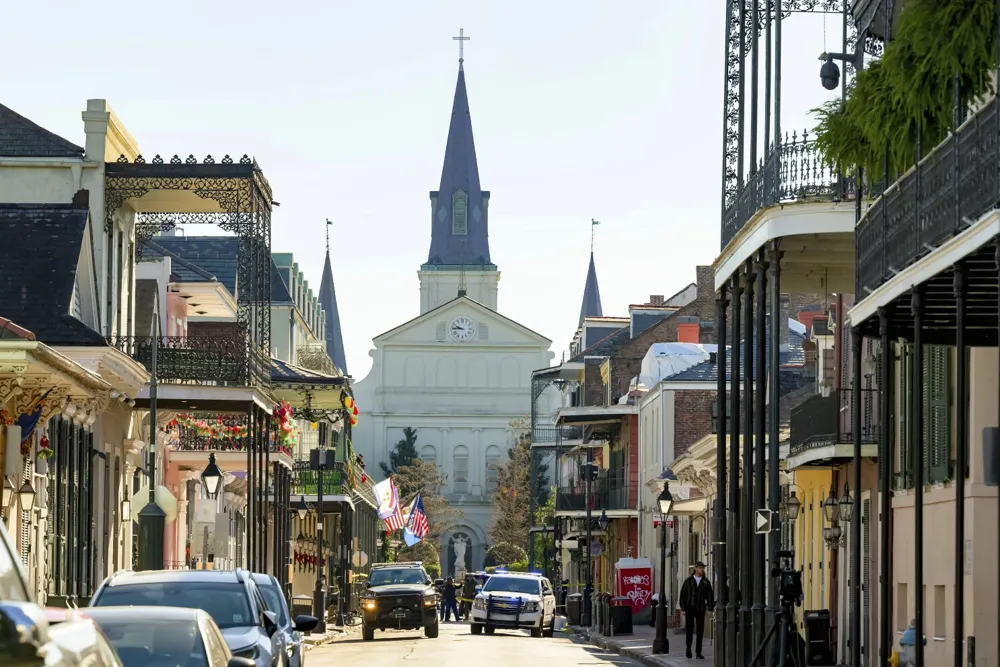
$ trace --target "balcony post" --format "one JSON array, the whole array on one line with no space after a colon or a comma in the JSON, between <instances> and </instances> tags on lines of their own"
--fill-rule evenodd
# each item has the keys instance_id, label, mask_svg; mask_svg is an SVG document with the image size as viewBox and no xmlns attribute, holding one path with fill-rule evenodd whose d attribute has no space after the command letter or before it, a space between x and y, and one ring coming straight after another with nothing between
<instances>
[{"instance_id":1,"label":"balcony post","mask_svg":"<svg viewBox=\"0 0 1000 667\"><path fill-rule=\"evenodd\" d=\"M767 472L765 458L767 395L767 321L766 317L767 299L766 279L768 266L766 250L762 245L758 252L756 271L756 304L755 361L752 367L755 383L753 395L755 403L753 415L755 451L754 461L753 510L765 508L765 476ZM765 586L769 571L767 566L766 537L754 531L754 578L752 615L753 619L752 649L757 647L764 639L766 632L765 620L766 602ZM778 355L778 339L771 339L770 354Z\"/></svg>"},{"instance_id":2,"label":"balcony post","mask_svg":"<svg viewBox=\"0 0 1000 667\"><path fill-rule=\"evenodd\" d=\"M955 497L955 565L954 632L955 667L963 667L964 609L965 521L965 490L969 434L968 415L969 397L968 382L968 351L965 338L966 292L966 267L962 262L954 267L954 290L956 302L956 382L957 386L956 415L957 424L956 467L954 475Z\"/></svg>"},{"instance_id":3,"label":"balcony post","mask_svg":"<svg viewBox=\"0 0 1000 667\"><path fill-rule=\"evenodd\" d=\"M923 299L920 286L916 286L911 293L911 309L913 321L913 367L914 371L911 375L913 404L912 411L914 428L909 429L911 448L913 455L913 471L915 498L914 505L914 527L915 537L914 556L915 624L916 636L915 657L917 665L924 665L924 600L920 593L924 586L924 476L925 454L924 450L923 379L923 363L924 355L922 335Z\"/></svg>"},{"instance_id":4,"label":"balcony post","mask_svg":"<svg viewBox=\"0 0 1000 667\"><path fill-rule=\"evenodd\" d=\"M729 600L729 591L726 548L727 538L726 528L727 518L726 491L727 487L726 462L727 449L726 400L727 384L726 343L727 310L728 300L727 287L725 282L717 293L716 303L717 361L717 399L716 483L714 555L716 586L718 593L715 611L713 615L714 628L713 633L713 667L726 667L726 642L718 640L725 635L727 608Z\"/></svg>"},{"instance_id":5,"label":"balcony post","mask_svg":"<svg viewBox=\"0 0 1000 667\"><path fill-rule=\"evenodd\" d=\"M772 517L772 530L768 536L768 552L774 566L778 566L780 562L776 554L780 549L780 504L781 500L780 475L779 411L780 405L780 344L782 327L788 326L781 312L780 262L782 255L778 241L774 241L771 248L771 254L769 266L771 355L769 359L768 410L769 421L768 426L768 504ZM778 587L771 584L768 588L768 625L774 625L779 609ZM778 521L774 522L774 517L778 517Z\"/></svg>"},{"instance_id":6,"label":"balcony post","mask_svg":"<svg viewBox=\"0 0 1000 667\"><path fill-rule=\"evenodd\" d=\"M881 446L879 450L879 521L881 525L879 552L879 634L880 666L887 665L893 648L892 615L892 583L891 560L892 529L891 486L893 451L893 435L891 414L895 412L893 394L895 387L895 368L888 309L884 307L878 310L881 341L881 380L879 384L880 400L879 417Z\"/></svg>"},{"instance_id":7,"label":"balcony post","mask_svg":"<svg viewBox=\"0 0 1000 667\"><path fill-rule=\"evenodd\" d=\"M728 622L726 641L726 655L735 658L735 664L744 664L743 651L738 650L737 626L739 622L738 613L739 604L742 593L741 578L743 566L740 560L739 537L741 533L740 492L740 464L741 424L740 420L741 310L741 300L742 288L738 270L732 277L731 288L732 297L731 302L732 327L731 346L731 366L729 374L731 429L729 452L729 499L728 508L732 519L727 538L728 562L732 566L729 575L729 592L726 617Z\"/></svg>"},{"instance_id":8,"label":"balcony post","mask_svg":"<svg viewBox=\"0 0 1000 667\"><path fill-rule=\"evenodd\" d=\"M742 570L741 599L740 646L744 651L738 663L744 664L748 656L752 655L752 608L756 570L754 559L754 483L753 474L754 442L753 423L754 321L754 267L751 260L744 266L745 280L744 317L746 324L743 342L745 363L743 368L744 434L742 452L743 478L742 509L741 559L745 565Z\"/></svg>"},{"instance_id":9,"label":"balcony post","mask_svg":"<svg viewBox=\"0 0 1000 667\"><path fill-rule=\"evenodd\" d=\"M853 665L862 665L861 629L862 617L861 553L862 549L861 480L862 450L861 421L861 400L863 339L861 329L853 326L851 330L852 358L852 388L851 405L853 452L853 480L852 484L854 488L852 518L850 523L851 535L850 587L852 591L849 623L851 659Z\"/></svg>"}]
</instances>

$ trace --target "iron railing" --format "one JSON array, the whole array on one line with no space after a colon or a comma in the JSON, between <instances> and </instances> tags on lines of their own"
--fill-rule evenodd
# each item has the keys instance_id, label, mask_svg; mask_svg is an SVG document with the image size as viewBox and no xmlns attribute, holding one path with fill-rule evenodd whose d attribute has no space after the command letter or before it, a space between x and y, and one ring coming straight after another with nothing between
<instances>
[{"instance_id":1,"label":"iron railing","mask_svg":"<svg viewBox=\"0 0 1000 667\"><path fill-rule=\"evenodd\" d=\"M602 510L636 509L629 502L628 484L624 480L602 477L591 483L592 511L598 516ZM557 487L556 492L556 511L585 511L587 506L586 484L580 481L570 484Z\"/></svg>"},{"instance_id":2,"label":"iron railing","mask_svg":"<svg viewBox=\"0 0 1000 667\"><path fill-rule=\"evenodd\" d=\"M230 336L160 336L157 352L157 382L250 386L270 386L270 361L267 355L250 347L246 337L237 333ZM152 351L154 338L150 336L120 336L107 339L109 344L150 369L152 364Z\"/></svg>"},{"instance_id":3,"label":"iron railing","mask_svg":"<svg viewBox=\"0 0 1000 667\"><path fill-rule=\"evenodd\" d=\"M814 141L809 139L808 132L804 131L800 137L794 132L790 137L786 134L784 142L778 147L772 147L766 156L752 173L722 215L721 244L723 249L759 210L781 203L801 201L842 201L853 199L856 188L849 179L845 179L821 158Z\"/></svg>"},{"instance_id":4,"label":"iron railing","mask_svg":"<svg viewBox=\"0 0 1000 667\"><path fill-rule=\"evenodd\" d=\"M296 496L308 496L317 495L319 490L319 472L311 469L308 460L298 460L293 463L291 482L291 495L293 504ZM345 467L343 462L337 462L334 470L323 470L323 477L322 492L324 496L340 495L351 493L345 473Z\"/></svg>"},{"instance_id":5,"label":"iron railing","mask_svg":"<svg viewBox=\"0 0 1000 667\"><path fill-rule=\"evenodd\" d=\"M574 440L582 440L583 436L583 426L565 426L561 427L551 426L535 426L532 430L532 444L542 444L553 445L563 443Z\"/></svg>"},{"instance_id":6,"label":"iron railing","mask_svg":"<svg viewBox=\"0 0 1000 667\"><path fill-rule=\"evenodd\" d=\"M1000 116L995 97L987 102L953 134L940 143L923 159L889 187L867 210L856 229L856 291L861 299L899 272L966 228L969 221L974 221L1000 202Z\"/></svg>"},{"instance_id":7,"label":"iron railing","mask_svg":"<svg viewBox=\"0 0 1000 667\"><path fill-rule=\"evenodd\" d=\"M790 454L795 455L811 449L838 444L853 444L853 389L833 390L829 396L815 394L791 410L790 419ZM879 433L879 394L877 389L861 389L861 443L866 444L876 444Z\"/></svg>"}]
</instances>

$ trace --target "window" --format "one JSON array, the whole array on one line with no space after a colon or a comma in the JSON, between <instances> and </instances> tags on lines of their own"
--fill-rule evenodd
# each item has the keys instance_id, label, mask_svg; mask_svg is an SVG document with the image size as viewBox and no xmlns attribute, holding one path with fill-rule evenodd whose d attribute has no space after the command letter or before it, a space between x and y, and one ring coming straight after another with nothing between
<instances>
[{"instance_id":1,"label":"window","mask_svg":"<svg viewBox=\"0 0 1000 667\"><path fill-rule=\"evenodd\" d=\"M951 414L954 383L951 365L951 351L949 347L925 345L919 379L914 364L915 356L911 345L905 345L900 352L901 365L900 400L900 437L896 479L897 488L912 488L914 484L914 468L916 461L913 438L914 418L914 396L913 387L916 381L922 382L923 404L923 470L925 483L942 482L951 477Z\"/></svg>"},{"instance_id":2,"label":"window","mask_svg":"<svg viewBox=\"0 0 1000 667\"><path fill-rule=\"evenodd\" d=\"M465 446L459 445L454 448L454 474L453 491L457 494L464 494L468 493L469 480L468 479L468 451Z\"/></svg>"},{"instance_id":3,"label":"window","mask_svg":"<svg viewBox=\"0 0 1000 667\"><path fill-rule=\"evenodd\" d=\"M426 445L421 449L420 456L421 460L427 463L436 464L437 462L436 450L434 446L430 445Z\"/></svg>"},{"instance_id":4,"label":"window","mask_svg":"<svg viewBox=\"0 0 1000 667\"><path fill-rule=\"evenodd\" d=\"M496 490L498 481L498 469L501 459L501 451L499 447L495 445L491 445L486 450L486 487L488 493L492 493Z\"/></svg>"},{"instance_id":5,"label":"window","mask_svg":"<svg viewBox=\"0 0 1000 667\"><path fill-rule=\"evenodd\" d=\"M466 194L462 191L457 191L453 197L452 208L452 220L453 226L452 231L453 235L467 235L467 207L468 199Z\"/></svg>"}]
</instances>

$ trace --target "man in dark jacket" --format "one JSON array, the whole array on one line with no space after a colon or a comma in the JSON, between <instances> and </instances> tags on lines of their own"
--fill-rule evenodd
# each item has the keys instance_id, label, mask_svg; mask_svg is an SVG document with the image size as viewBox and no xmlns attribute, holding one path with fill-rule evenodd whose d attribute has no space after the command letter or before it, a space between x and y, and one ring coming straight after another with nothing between
<instances>
[{"instance_id":1,"label":"man in dark jacket","mask_svg":"<svg viewBox=\"0 0 1000 667\"><path fill-rule=\"evenodd\" d=\"M680 606L684 613L686 625L686 636L687 658L692 658L692 635L696 634L695 654L699 659L703 659L702 650L704 630L704 619L706 611L714 609L715 604L713 587L705 575L705 564L699 560L695 565L694 573L686 579L682 587L679 598Z\"/></svg>"},{"instance_id":2,"label":"man in dark jacket","mask_svg":"<svg viewBox=\"0 0 1000 667\"><path fill-rule=\"evenodd\" d=\"M464 578L461 597L462 597L460 608L461 615L464 620L468 620L471 612L472 602L476 595L476 580L472 574L467 573Z\"/></svg>"},{"instance_id":3,"label":"man in dark jacket","mask_svg":"<svg viewBox=\"0 0 1000 667\"><path fill-rule=\"evenodd\" d=\"M449 622L453 612L456 622L460 620L457 605L457 590L452 577L448 577L445 582L443 589L443 603L444 607L442 611L443 621Z\"/></svg>"}]
</instances>

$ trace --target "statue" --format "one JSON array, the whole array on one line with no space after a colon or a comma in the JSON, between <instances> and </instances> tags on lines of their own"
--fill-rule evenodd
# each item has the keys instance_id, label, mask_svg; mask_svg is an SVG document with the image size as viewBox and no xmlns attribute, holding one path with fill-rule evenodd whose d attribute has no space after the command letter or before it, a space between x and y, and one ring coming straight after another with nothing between
<instances>
[{"instance_id":1,"label":"statue","mask_svg":"<svg viewBox=\"0 0 1000 667\"><path fill-rule=\"evenodd\" d=\"M466 570L465 561L466 548L468 544L468 540L462 536L456 535L453 539L455 554L455 560L454 567L456 575L460 574Z\"/></svg>"}]
</instances>

